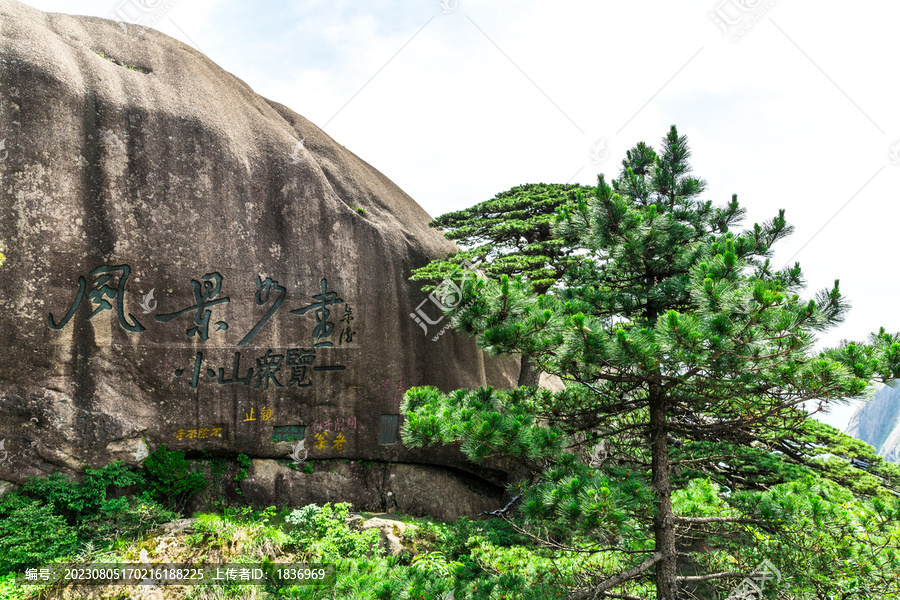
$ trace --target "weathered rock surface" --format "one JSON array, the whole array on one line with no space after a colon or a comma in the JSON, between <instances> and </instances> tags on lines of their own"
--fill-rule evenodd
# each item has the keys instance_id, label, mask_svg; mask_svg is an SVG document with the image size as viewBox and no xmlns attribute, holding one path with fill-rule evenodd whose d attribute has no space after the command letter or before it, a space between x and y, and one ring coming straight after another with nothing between
<instances>
[{"instance_id":1,"label":"weathered rock surface","mask_svg":"<svg viewBox=\"0 0 900 600\"><path fill-rule=\"evenodd\" d=\"M428 515L440 519L450 519L460 515L475 516L484 511L495 510L503 505L503 488L461 471L420 464L393 464L335 460L317 461L309 467L312 472L293 469L274 460L253 460L247 478L239 483L244 496L255 499L261 506L300 506L338 501L349 502L358 509L379 512L394 512L416 516Z\"/></svg>"},{"instance_id":2,"label":"weathered rock surface","mask_svg":"<svg viewBox=\"0 0 900 600\"><path fill-rule=\"evenodd\" d=\"M847 428L846 433L873 446L877 454L892 462L900 462L900 388L893 388L889 386L883 386L870 401L860 406L851 418Z\"/></svg>"},{"instance_id":3,"label":"weathered rock surface","mask_svg":"<svg viewBox=\"0 0 900 600\"><path fill-rule=\"evenodd\" d=\"M375 517L365 520L360 525L360 530L364 531L372 529L378 529L381 537L381 546L387 556L400 556L402 553L411 551L411 546L405 546L403 542L405 536L409 535L416 529L415 525L408 524L398 520Z\"/></svg>"},{"instance_id":4,"label":"weathered rock surface","mask_svg":"<svg viewBox=\"0 0 900 600\"><path fill-rule=\"evenodd\" d=\"M470 341L451 335L430 339L444 323L424 329L409 316L427 296L407 279L411 270L454 249L429 223L430 216L391 181L291 109L263 98L195 50L151 29L136 40L111 20L43 13L11 0L0 0L0 140L0 243L9 258L0 271L0 401L0 480L20 483L25 477L59 471L71 474L115 460L138 462L159 446L232 457L241 452L255 459L245 497L262 505L352 499L357 510L389 506L413 514L434 510L446 517L494 507L495 487L486 495L472 484L472 474L499 483L503 473L483 471L447 450L409 451L396 440L400 400L406 388L430 383L446 390L489 384L507 387L517 379L516 361L488 363ZM352 470L343 475L287 473L272 460L286 457L301 434L310 460L347 459L394 464L376 477Z\"/></svg>"}]
</instances>

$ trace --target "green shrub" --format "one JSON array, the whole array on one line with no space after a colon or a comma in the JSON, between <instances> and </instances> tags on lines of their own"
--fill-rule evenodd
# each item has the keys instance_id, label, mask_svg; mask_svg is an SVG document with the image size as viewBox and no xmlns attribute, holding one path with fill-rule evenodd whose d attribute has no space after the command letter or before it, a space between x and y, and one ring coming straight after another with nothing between
<instances>
[{"instance_id":1,"label":"green shrub","mask_svg":"<svg viewBox=\"0 0 900 600\"><path fill-rule=\"evenodd\" d=\"M22 494L53 506L54 512L68 518L70 525L88 515L94 514L121 504L106 499L109 487L127 487L141 485L144 481L140 474L131 471L121 462L115 462L99 469L86 468L83 484L68 479L58 472L47 477L29 478L20 490Z\"/></svg>"},{"instance_id":2,"label":"green shrub","mask_svg":"<svg viewBox=\"0 0 900 600\"><path fill-rule=\"evenodd\" d=\"M340 503L333 506L327 502L322 508L312 504L292 512L287 518L287 522L295 527L288 534L288 538L293 545L310 553L311 559L329 562L344 559L363 558L369 556L380 556L380 533L374 529L362 532L350 530L344 521L349 515L350 503Z\"/></svg>"},{"instance_id":3,"label":"green shrub","mask_svg":"<svg viewBox=\"0 0 900 600\"><path fill-rule=\"evenodd\" d=\"M250 458L243 454L238 454L236 460L240 467L238 474L235 476L234 481L239 483L249 477L247 469L250 468L252 463ZM235 490L237 494L241 495L243 494L239 486Z\"/></svg>"},{"instance_id":4,"label":"green shrub","mask_svg":"<svg viewBox=\"0 0 900 600\"><path fill-rule=\"evenodd\" d=\"M123 538L139 536L160 525L178 518L179 514L164 507L155 501L146 492L139 496L123 497L104 501L96 513L82 516L78 524L78 531L86 539L110 542Z\"/></svg>"},{"instance_id":5,"label":"green shrub","mask_svg":"<svg viewBox=\"0 0 900 600\"><path fill-rule=\"evenodd\" d=\"M146 458L143 464L146 474L146 486L152 497L169 507L174 508L180 512L188 500L195 494L203 490L208 485L203 474L192 469L191 462L185 459L185 453L181 451L168 451L164 444Z\"/></svg>"},{"instance_id":6,"label":"green shrub","mask_svg":"<svg viewBox=\"0 0 900 600\"><path fill-rule=\"evenodd\" d=\"M506 547L524 545L529 545L530 541L526 536L516 532L510 524L501 519L491 519L483 521L473 521L465 516L456 521L438 526L423 523L422 527L428 529L434 527L439 547L449 557L454 560L469 554L469 540L474 536L480 536L495 545Z\"/></svg>"},{"instance_id":7,"label":"green shrub","mask_svg":"<svg viewBox=\"0 0 900 600\"><path fill-rule=\"evenodd\" d=\"M60 473L55 473L46 477L38 477L28 478L18 493L51 505L56 514L74 517L83 509L84 501L78 483L68 479Z\"/></svg>"},{"instance_id":8,"label":"green shrub","mask_svg":"<svg viewBox=\"0 0 900 600\"><path fill-rule=\"evenodd\" d=\"M35 567L58 558L69 555L75 548L77 540L77 533L62 516L54 513L52 506L22 496L15 492L10 492L0 498L0 576L29 567Z\"/></svg>"},{"instance_id":9,"label":"green shrub","mask_svg":"<svg viewBox=\"0 0 900 600\"><path fill-rule=\"evenodd\" d=\"M49 554L56 555L65 548L74 551L75 543L108 545L117 540L141 535L160 524L176 518L177 514L166 509L158 503L145 491L138 496L124 495L128 488L142 486L146 483L142 474L129 470L122 462L115 462L98 469L87 468L83 483L70 480L58 473L45 477L28 479L15 496L3 497L9 518L5 519L4 527L9 521L22 519L24 514L35 521L35 527L42 527L49 522L48 531L54 532L47 546ZM4 536L2 541L7 544L11 538ZM55 534L58 525L60 534ZM27 546L22 551L28 553Z\"/></svg>"},{"instance_id":10,"label":"green shrub","mask_svg":"<svg viewBox=\"0 0 900 600\"><path fill-rule=\"evenodd\" d=\"M323 509L315 504L310 504L293 511L287 516L286 521L290 524L295 526L298 531L305 533L311 532L315 524L315 518Z\"/></svg>"}]
</instances>

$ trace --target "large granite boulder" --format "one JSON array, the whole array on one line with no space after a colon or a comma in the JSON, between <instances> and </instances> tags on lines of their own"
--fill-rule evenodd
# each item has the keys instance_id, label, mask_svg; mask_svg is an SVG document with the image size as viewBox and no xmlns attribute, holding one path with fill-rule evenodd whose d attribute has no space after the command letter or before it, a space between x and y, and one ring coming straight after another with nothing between
<instances>
[{"instance_id":1,"label":"large granite boulder","mask_svg":"<svg viewBox=\"0 0 900 600\"><path fill-rule=\"evenodd\" d=\"M400 399L406 388L430 383L446 390L489 384L509 387L517 378L517 363L488 361L467 338L437 334L446 322L430 325L440 314L408 276L411 270L455 248L431 227L426 212L387 178L289 108L261 97L194 49L151 29L136 37L111 20L43 13L11 0L0 0L0 243L8 258L0 273L0 428L0 481L20 483L25 477L59 471L71 474L118 459L137 463L162 444L199 455L284 460L302 437L306 461L351 460L408 465L394 472L416 482L404 501L419 513L441 503L448 478L476 494L465 509L484 506L476 479L502 484L503 472L480 469L455 452L439 449L409 451L397 438ZM248 497L258 488L268 501L276 483L259 479L278 475L298 503L324 495L300 488L315 481L256 461ZM341 490L359 486L360 510L384 509L385 484L372 487L362 476Z\"/></svg>"}]
</instances>

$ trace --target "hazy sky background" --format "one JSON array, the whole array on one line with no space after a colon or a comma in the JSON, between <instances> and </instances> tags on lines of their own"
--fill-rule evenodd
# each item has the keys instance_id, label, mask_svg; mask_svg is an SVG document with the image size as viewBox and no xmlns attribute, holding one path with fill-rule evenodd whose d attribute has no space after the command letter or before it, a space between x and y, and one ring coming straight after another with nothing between
<instances>
[{"instance_id":1,"label":"hazy sky background","mask_svg":"<svg viewBox=\"0 0 900 600\"><path fill-rule=\"evenodd\" d=\"M837 279L854 306L844 324L822 337L823 344L864 337L881 326L900 332L900 317L892 302L899 288L892 269L900 220L900 115L897 107L896 24L884 2L839 3L790 0L717 0L614 2L577 0L389 0L308 0L296 2L213 0L25 0L39 10L113 18L116 10L195 47L262 95L291 107L393 180L434 216L473 205L518 184L539 182L595 184L598 172L615 177L626 149L643 140L656 146L673 123L690 139L694 172L708 181L707 197L722 204L735 192L749 211L747 225L773 217L781 207L797 231L775 250L777 267L796 260L803 266L812 293ZM843 428L851 410L844 408L823 420Z\"/></svg>"}]
</instances>

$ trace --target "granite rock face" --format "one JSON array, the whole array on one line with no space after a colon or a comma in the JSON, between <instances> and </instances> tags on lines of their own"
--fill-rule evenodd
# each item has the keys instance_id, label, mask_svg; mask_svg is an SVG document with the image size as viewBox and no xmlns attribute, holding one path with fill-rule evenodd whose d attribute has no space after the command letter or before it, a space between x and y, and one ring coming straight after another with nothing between
<instances>
[{"instance_id":1,"label":"granite rock face","mask_svg":"<svg viewBox=\"0 0 900 600\"><path fill-rule=\"evenodd\" d=\"M886 460L891 462L900 463L900 387L883 386L870 401L859 406L849 422L846 433L873 446L876 452Z\"/></svg>"},{"instance_id":2,"label":"granite rock face","mask_svg":"<svg viewBox=\"0 0 900 600\"><path fill-rule=\"evenodd\" d=\"M449 334L432 341L442 327L409 318L420 307L435 321L440 314L408 276L411 270L455 248L428 224L429 215L390 180L289 108L263 98L195 50L151 29L133 37L112 20L42 13L12 0L0 0L0 243L8 258L0 273L0 432L0 480L19 484L25 477L59 471L72 474L116 460L138 463L159 446L230 458L242 453L254 459L253 477L263 502L280 501L274 484L287 480L271 461L287 458L302 437L306 460L393 463L396 473L416 483L409 510L424 512L445 502L442 486L468 484L469 477L502 484L503 472L481 469L448 450L407 450L397 438L401 393L410 386L432 384L446 390L490 384L506 388L516 381L517 362L487 361L469 340ZM358 485L359 511L386 489L361 477L341 489ZM315 483L291 472L296 481L285 497L300 502L328 495L300 488ZM439 510L447 516L483 506L485 495L473 490L471 498Z\"/></svg>"},{"instance_id":3,"label":"granite rock face","mask_svg":"<svg viewBox=\"0 0 900 600\"><path fill-rule=\"evenodd\" d=\"M274 460L253 460L247 479L240 482L240 489L244 497L252 498L261 506L303 506L313 503L321 505L327 502L343 501L372 512L388 512L419 516L428 515L437 519L452 519L462 515L476 516L483 512L495 510L504 504L504 488L489 483L478 477L440 467L421 464L397 464L362 461L343 461L317 462L310 472L290 468ZM218 493L221 498L232 494L234 485L225 485ZM196 510L201 508L203 498L197 498Z\"/></svg>"}]
</instances>

